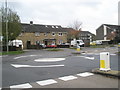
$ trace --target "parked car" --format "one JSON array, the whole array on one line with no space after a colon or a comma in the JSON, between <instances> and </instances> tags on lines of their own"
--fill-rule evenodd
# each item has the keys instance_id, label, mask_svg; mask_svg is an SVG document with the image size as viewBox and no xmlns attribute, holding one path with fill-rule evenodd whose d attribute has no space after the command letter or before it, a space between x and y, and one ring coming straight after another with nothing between
<instances>
[{"instance_id":1,"label":"parked car","mask_svg":"<svg viewBox=\"0 0 120 90\"><path fill-rule=\"evenodd\" d=\"M44 44L39 44L43 47L41 48L46 48L46 45Z\"/></svg>"},{"instance_id":2,"label":"parked car","mask_svg":"<svg viewBox=\"0 0 120 90\"><path fill-rule=\"evenodd\" d=\"M54 44L50 44L50 45L45 46L48 48L56 48L58 46Z\"/></svg>"}]
</instances>

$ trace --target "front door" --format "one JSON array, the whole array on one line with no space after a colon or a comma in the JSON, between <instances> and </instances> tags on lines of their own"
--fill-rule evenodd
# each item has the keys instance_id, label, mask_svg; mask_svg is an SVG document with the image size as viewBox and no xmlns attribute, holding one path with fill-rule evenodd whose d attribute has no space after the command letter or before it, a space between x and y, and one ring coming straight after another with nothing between
<instances>
[{"instance_id":1,"label":"front door","mask_svg":"<svg viewBox=\"0 0 120 90\"><path fill-rule=\"evenodd\" d=\"M29 49L31 45L31 41L27 41L27 49Z\"/></svg>"},{"instance_id":2,"label":"front door","mask_svg":"<svg viewBox=\"0 0 120 90\"><path fill-rule=\"evenodd\" d=\"M48 43L49 42L45 41L45 45L48 45Z\"/></svg>"}]
</instances>

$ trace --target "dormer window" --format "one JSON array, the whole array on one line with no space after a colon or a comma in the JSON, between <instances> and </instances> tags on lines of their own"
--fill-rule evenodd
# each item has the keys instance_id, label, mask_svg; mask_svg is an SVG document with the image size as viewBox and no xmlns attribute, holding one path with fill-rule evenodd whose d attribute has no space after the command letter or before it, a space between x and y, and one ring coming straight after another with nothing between
<instances>
[{"instance_id":1,"label":"dormer window","mask_svg":"<svg viewBox=\"0 0 120 90\"><path fill-rule=\"evenodd\" d=\"M55 27L58 28L58 26Z\"/></svg>"},{"instance_id":2,"label":"dormer window","mask_svg":"<svg viewBox=\"0 0 120 90\"><path fill-rule=\"evenodd\" d=\"M54 28L54 26L51 27Z\"/></svg>"},{"instance_id":3,"label":"dormer window","mask_svg":"<svg viewBox=\"0 0 120 90\"><path fill-rule=\"evenodd\" d=\"M40 33L39 32L35 32L35 36L40 36Z\"/></svg>"}]
</instances>

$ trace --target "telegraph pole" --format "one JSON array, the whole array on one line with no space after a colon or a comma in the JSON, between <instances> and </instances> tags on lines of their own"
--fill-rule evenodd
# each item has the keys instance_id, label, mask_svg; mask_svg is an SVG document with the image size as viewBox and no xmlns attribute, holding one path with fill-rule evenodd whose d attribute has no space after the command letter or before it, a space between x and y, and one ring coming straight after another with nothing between
<instances>
[{"instance_id":1,"label":"telegraph pole","mask_svg":"<svg viewBox=\"0 0 120 90\"><path fill-rule=\"evenodd\" d=\"M7 49L7 53L9 51L8 42L8 26L7 13L7 0L5 1L6 13L6 41Z\"/></svg>"}]
</instances>

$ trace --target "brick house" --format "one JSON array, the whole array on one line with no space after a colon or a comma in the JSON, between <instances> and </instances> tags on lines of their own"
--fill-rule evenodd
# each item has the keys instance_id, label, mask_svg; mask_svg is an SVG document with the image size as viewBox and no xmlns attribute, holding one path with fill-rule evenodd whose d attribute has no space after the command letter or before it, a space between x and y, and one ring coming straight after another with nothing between
<instances>
[{"instance_id":1,"label":"brick house","mask_svg":"<svg viewBox=\"0 0 120 90\"><path fill-rule=\"evenodd\" d=\"M111 25L107 24L103 24L98 28L96 30L96 38L97 40L106 41L112 41L117 43L120 42L120 25Z\"/></svg>"},{"instance_id":2,"label":"brick house","mask_svg":"<svg viewBox=\"0 0 120 90\"><path fill-rule=\"evenodd\" d=\"M58 25L47 25L33 24L32 20L30 23L31 24L26 24L22 23L21 26L22 24L22 31L18 37L16 38L23 41L23 44L24 48L27 48L28 45L32 45L43 44L48 45L52 44L59 45L63 43L67 43L67 33L66 29L65 29Z\"/></svg>"}]
</instances>

